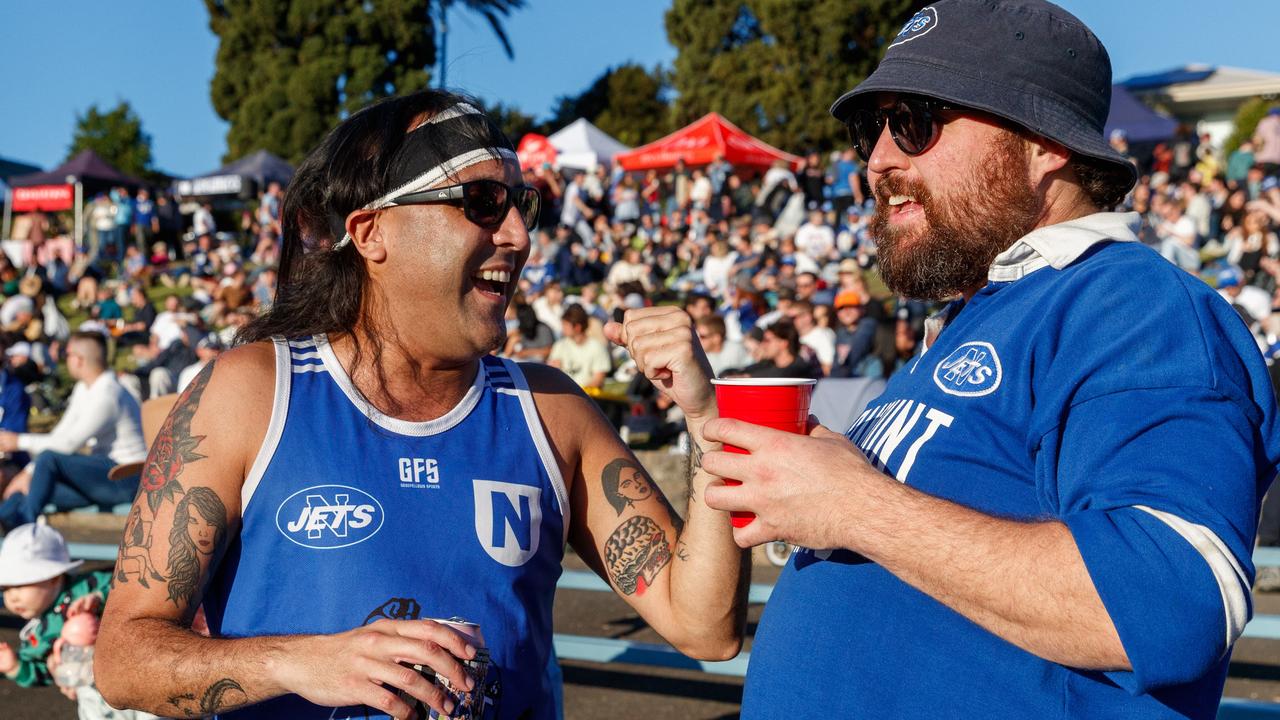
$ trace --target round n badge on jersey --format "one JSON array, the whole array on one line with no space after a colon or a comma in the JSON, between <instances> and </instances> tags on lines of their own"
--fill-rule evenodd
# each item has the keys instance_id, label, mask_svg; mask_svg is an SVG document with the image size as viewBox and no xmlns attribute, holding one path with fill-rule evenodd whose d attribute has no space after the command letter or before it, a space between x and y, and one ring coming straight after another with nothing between
<instances>
[{"instance_id":1,"label":"round n badge on jersey","mask_svg":"<svg viewBox=\"0 0 1280 720\"><path fill-rule=\"evenodd\" d=\"M1002 367L995 349L990 343L978 341L963 343L937 365L933 374L934 382L940 389L949 394L962 397L978 397L990 394L998 388L1002 379Z\"/></svg>"}]
</instances>

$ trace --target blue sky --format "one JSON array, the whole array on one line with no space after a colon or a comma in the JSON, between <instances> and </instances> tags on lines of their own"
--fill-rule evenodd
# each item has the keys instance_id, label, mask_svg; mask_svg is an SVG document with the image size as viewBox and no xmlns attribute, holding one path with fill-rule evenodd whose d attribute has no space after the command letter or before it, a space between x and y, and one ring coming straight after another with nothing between
<instances>
[{"instance_id":1,"label":"blue sky","mask_svg":"<svg viewBox=\"0 0 1280 720\"><path fill-rule=\"evenodd\" d=\"M175 174L197 174L217 167L224 148L225 123L215 115L207 94L218 43L208 29L205 5L197 0L122 0L113 4L84 0L57 0L46 2L6 2L0 12L0 66L7 80L0 115L0 156L50 168L64 159L77 115L94 103L107 109L123 98L132 104L152 138L156 167ZM663 15L670 2L659 0L528 0L528 7L509 18L506 27L515 49L515 61L507 60L483 19L455 10L451 15L447 83L490 100L500 100L538 117L547 115L557 96L578 93L607 67L632 60L647 66L670 63L676 54L665 38ZM1280 27L1280 3L1272 0L1058 0L1095 30L1109 49L1117 79L1195 62L1280 72L1280 53L1275 53L1275 28Z\"/></svg>"}]
</instances>

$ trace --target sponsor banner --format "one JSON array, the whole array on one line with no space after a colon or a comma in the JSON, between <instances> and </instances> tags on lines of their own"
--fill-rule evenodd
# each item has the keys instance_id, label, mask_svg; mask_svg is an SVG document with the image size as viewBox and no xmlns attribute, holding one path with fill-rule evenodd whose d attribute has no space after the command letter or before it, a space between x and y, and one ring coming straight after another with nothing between
<instances>
[{"instance_id":1,"label":"sponsor banner","mask_svg":"<svg viewBox=\"0 0 1280 720\"><path fill-rule=\"evenodd\" d=\"M74 191L72 185L48 185L13 188L13 211L18 212L71 210L74 206Z\"/></svg>"},{"instance_id":2,"label":"sponsor banner","mask_svg":"<svg viewBox=\"0 0 1280 720\"><path fill-rule=\"evenodd\" d=\"M244 178L239 175L220 175L177 181L177 194L184 197L218 195L238 195L244 186Z\"/></svg>"}]
</instances>

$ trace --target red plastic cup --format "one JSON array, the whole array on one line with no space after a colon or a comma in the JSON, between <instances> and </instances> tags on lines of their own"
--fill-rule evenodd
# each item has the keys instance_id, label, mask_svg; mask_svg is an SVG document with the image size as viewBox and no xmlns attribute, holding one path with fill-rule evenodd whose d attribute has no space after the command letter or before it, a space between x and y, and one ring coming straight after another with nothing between
<instances>
[{"instance_id":1,"label":"red plastic cup","mask_svg":"<svg viewBox=\"0 0 1280 720\"><path fill-rule=\"evenodd\" d=\"M740 420L782 431L798 434L805 434L812 396L817 380L804 378L734 378L730 379L713 379L720 417ZM730 513L733 526L739 528L748 526L756 517L754 513L734 511ZM742 448L725 444L724 449L729 452L751 454ZM725 478L725 485L741 485L739 481Z\"/></svg>"}]
</instances>

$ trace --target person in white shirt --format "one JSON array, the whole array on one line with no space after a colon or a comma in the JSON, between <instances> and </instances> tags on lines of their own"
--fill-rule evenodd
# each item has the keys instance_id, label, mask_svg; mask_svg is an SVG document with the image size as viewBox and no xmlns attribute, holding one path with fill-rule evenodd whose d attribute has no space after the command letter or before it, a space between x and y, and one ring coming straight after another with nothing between
<instances>
[{"instance_id":1,"label":"person in white shirt","mask_svg":"<svg viewBox=\"0 0 1280 720\"><path fill-rule=\"evenodd\" d=\"M737 253L731 251L727 242L717 237L710 245L710 254L703 262L703 283L706 287L708 292L721 299L725 296L730 285L732 269L739 257Z\"/></svg>"},{"instance_id":2,"label":"person in white shirt","mask_svg":"<svg viewBox=\"0 0 1280 720\"><path fill-rule=\"evenodd\" d=\"M627 283L638 282L643 286L646 292L653 291L652 272L650 265L643 263L641 252L635 248L629 247L624 251L622 259L612 266L604 282L606 289L612 292Z\"/></svg>"},{"instance_id":3,"label":"person in white shirt","mask_svg":"<svg viewBox=\"0 0 1280 720\"><path fill-rule=\"evenodd\" d=\"M798 252L802 253L812 260L820 269L831 258L835 245L835 234L831 227L826 224L821 210L815 210L810 213L808 221L797 229L795 237L795 245Z\"/></svg>"},{"instance_id":4,"label":"person in white shirt","mask_svg":"<svg viewBox=\"0 0 1280 720\"><path fill-rule=\"evenodd\" d=\"M215 234L217 230L216 223L212 213L212 208L210 203L204 203L197 209L193 215L193 232L196 237Z\"/></svg>"},{"instance_id":5,"label":"person in white shirt","mask_svg":"<svg viewBox=\"0 0 1280 720\"><path fill-rule=\"evenodd\" d=\"M1166 201L1163 213L1163 220L1156 229L1157 234L1161 239L1160 252L1164 257L1188 272L1197 273L1201 265L1195 245L1197 237L1194 220L1185 215L1185 202L1178 197Z\"/></svg>"},{"instance_id":6,"label":"person in white shirt","mask_svg":"<svg viewBox=\"0 0 1280 720\"><path fill-rule=\"evenodd\" d=\"M726 370L742 369L752 364L753 360L740 342L726 341L726 325L724 319L716 314L699 318L696 322L696 332L715 376L720 377Z\"/></svg>"},{"instance_id":7,"label":"person in white shirt","mask_svg":"<svg viewBox=\"0 0 1280 720\"><path fill-rule=\"evenodd\" d=\"M165 310L157 314L151 325L151 333L154 343L155 352L164 350L171 344L182 340L183 328L188 315L181 310L181 299L176 295L171 295L165 298Z\"/></svg>"},{"instance_id":8,"label":"person in white shirt","mask_svg":"<svg viewBox=\"0 0 1280 720\"><path fill-rule=\"evenodd\" d=\"M550 280L545 285L541 293L531 301L531 305L539 321L551 328L554 335L558 338L561 333L561 320L566 307L563 290L558 281Z\"/></svg>"},{"instance_id":9,"label":"person in white shirt","mask_svg":"<svg viewBox=\"0 0 1280 720\"><path fill-rule=\"evenodd\" d=\"M702 169L694 169L692 175L693 181L690 193L690 199L695 209L709 210L712 204L714 188L710 179Z\"/></svg>"},{"instance_id":10,"label":"person in white shirt","mask_svg":"<svg viewBox=\"0 0 1280 720\"><path fill-rule=\"evenodd\" d=\"M217 333L211 332L197 342L196 351L198 361L184 368L177 377L176 392L181 393L203 369L225 349L225 345Z\"/></svg>"},{"instance_id":11,"label":"person in white shirt","mask_svg":"<svg viewBox=\"0 0 1280 720\"><path fill-rule=\"evenodd\" d=\"M611 366L608 350L603 343L587 334L589 318L585 310L579 305L574 304L566 308L562 319L563 337L553 345L548 360L548 364L563 371L583 388L602 388Z\"/></svg>"},{"instance_id":12,"label":"person in white shirt","mask_svg":"<svg viewBox=\"0 0 1280 720\"><path fill-rule=\"evenodd\" d=\"M26 451L34 457L34 461L11 481L0 504L0 526L10 528L35 521L49 502L60 511L93 505L110 506L131 501L137 491L138 477L117 481L109 480L108 473L116 465L143 461L147 452L141 429L140 408L135 398L121 386L107 364L106 342L101 334L77 332L69 338L66 354L67 371L76 382L66 411L60 422L48 434L0 432L0 452Z\"/></svg>"},{"instance_id":13,"label":"person in white shirt","mask_svg":"<svg viewBox=\"0 0 1280 720\"><path fill-rule=\"evenodd\" d=\"M818 325L814 317L813 304L805 300L796 300L786 312L800 336L800 344L812 350L822 368L824 376L829 375L835 356L835 332L829 328Z\"/></svg>"}]
</instances>

